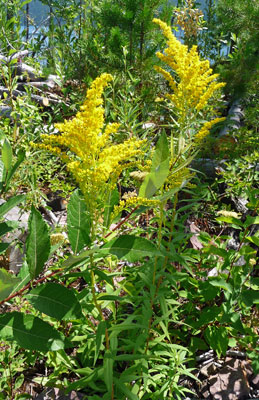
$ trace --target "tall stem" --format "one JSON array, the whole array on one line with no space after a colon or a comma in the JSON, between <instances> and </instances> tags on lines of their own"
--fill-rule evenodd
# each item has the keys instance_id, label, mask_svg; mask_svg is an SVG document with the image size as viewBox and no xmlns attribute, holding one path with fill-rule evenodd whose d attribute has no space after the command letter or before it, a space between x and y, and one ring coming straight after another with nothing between
<instances>
[{"instance_id":1,"label":"tall stem","mask_svg":"<svg viewBox=\"0 0 259 400\"><path fill-rule=\"evenodd\" d=\"M170 243L172 239L173 232L175 224L176 208L178 200L178 193L176 193L174 199L173 212L171 220L169 235L168 239L168 243ZM161 203L160 208L159 230L158 233L158 247L160 248L162 237L163 212L164 204L165 203ZM156 288L154 296L150 301L150 306L153 311L154 302L157 296L159 288L162 282L163 277L161 276L156 285ZM150 332L153 318L153 314L150 318L149 322L148 331L148 336L146 346L145 353L147 353L149 345L150 339ZM154 264L153 277L152 283L155 285L157 266L158 257L156 256ZM163 266L162 269L164 270L167 264L168 260L168 256L166 256L164 260ZM167 250L169 251L168 247Z\"/></svg>"},{"instance_id":2,"label":"tall stem","mask_svg":"<svg viewBox=\"0 0 259 400\"><path fill-rule=\"evenodd\" d=\"M93 255L90 256L91 274L91 290L93 298L93 301L95 306L98 311L100 317L102 321L105 321L105 318L101 307L97 300L95 286L96 282L95 281L94 266L93 259ZM109 336L107 326L105 329L106 351L107 350L109 349Z\"/></svg>"}]
</instances>

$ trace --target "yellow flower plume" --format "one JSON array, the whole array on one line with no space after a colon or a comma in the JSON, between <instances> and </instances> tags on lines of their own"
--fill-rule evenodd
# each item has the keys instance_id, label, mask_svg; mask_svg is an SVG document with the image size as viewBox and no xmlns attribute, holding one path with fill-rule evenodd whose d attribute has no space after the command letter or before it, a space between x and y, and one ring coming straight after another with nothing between
<instances>
[{"instance_id":1,"label":"yellow flower plume","mask_svg":"<svg viewBox=\"0 0 259 400\"><path fill-rule=\"evenodd\" d=\"M174 105L181 119L184 120L191 111L199 111L205 108L209 100L215 91L225 85L225 83L215 81L219 74L213 74L208 60L201 60L195 45L189 51L187 46L178 41L167 24L157 18L152 21L158 24L167 40L168 47L165 49L164 54L158 51L157 57L167 64L173 71L175 75L172 75L167 71L160 67L156 66L155 69L164 76L164 78L168 81L173 93L167 95Z\"/></svg>"},{"instance_id":2,"label":"yellow flower plume","mask_svg":"<svg viewBox=\"0 0 259 400\"><path fill-rule=\"evenodd\" d=\"M43 143L37 146L52 152L59 156L67 165L68 170L72 173L82 192L86 200L87 204L94 208L96 205L98 197L106 197L108 190L113 188L117 180L123 169L128 168L130 164L141 152L143 141L132 138L125 141L119 144L112 144L111 137L119 129L119 124L115 123L109 124L104 128L104 111L102 95L104 89L113 78L110 74L104 73L94 81L87 92L86 99L80 110L73 119L55 125L62 134L56 135L42 135Z\"/></svg>"}]
</instances>

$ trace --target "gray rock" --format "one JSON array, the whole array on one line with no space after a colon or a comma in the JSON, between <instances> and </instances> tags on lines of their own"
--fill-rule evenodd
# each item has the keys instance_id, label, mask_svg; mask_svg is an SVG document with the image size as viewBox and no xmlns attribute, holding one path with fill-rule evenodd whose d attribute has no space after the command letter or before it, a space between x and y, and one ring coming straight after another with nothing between
<instances>
[{"instance_id":1,"label":"gray rock","mask_svg":"<svg viewBox=\"0 0 259 400\"><path fill-rule=\"evenodd\" d=\"M250 387L249 383L248 378L251 373L251 368L247 362L227 357L223 368L219 369L218 373L210 377L208 381L209 390L210 394L214 400L240 400L244 399L249 395L250 391Z\"/></svg>"},{"instance_id":2,"label":"gray rock","mask_svg":"<svg viewBox=\"0 0 259 400\"><path fill-rule=\"evenodd\" d=\"M19 228L15 229L1 238L3 242L10 243L8 250L7 248L7 253L9 257L9 270L17 274L22 266L23 262L25 248L25 241L27 236L29 213L24 211L20 207L16 206L9 211L5 214L4 221L6 222L11 221L19 223ZM1 198L0 203L1 204L4 202ZM21 244L18 247L17 243Z\"/></svg>"}]
</instances>

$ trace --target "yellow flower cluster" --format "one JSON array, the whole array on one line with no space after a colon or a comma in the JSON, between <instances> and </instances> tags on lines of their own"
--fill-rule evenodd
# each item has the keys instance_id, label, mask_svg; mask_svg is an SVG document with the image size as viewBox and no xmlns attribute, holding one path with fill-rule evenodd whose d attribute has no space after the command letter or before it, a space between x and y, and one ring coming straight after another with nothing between
<instances>
[{"instance_id":1,"label":"yellow flower cluster","mask_svg":"<svg viewBox=\"0 0 259 400\"><path fill-rule=\"evenodd\" d=\"M148 173L147 171L142 171L136 170L138 171L134 171L130 173L130 177L136 180L136 181L143 182Z\"/></svg>"},{"instance_id":2,"label":"yellow flower cluster","mask_svg":"<svg viewBox=\"0 0 259 400\"><path fill-rule=\"evenodd\" d=\"M102 94L104 89L112 79L111 75L104 73L94 81L87 92L86 99L80 110L73 119L55 125L62 134L56 135L42 135L43 143L40 147L60 156L60 158L66 162L68 170L72 173L82 192L88 204L95 206L98 197L105 196L108 190L114 186L123 169L127 168L135 158L136 156L140 155L144 141L139 140L132 138L119 144L112 144L111 138L112 134L116 133L119 127L117 123L108 124L104 130L104 112Z\"/></svg>"},{"instance_id":3,"label":"yellow flower cluster","mask_svg":"<svg viewBox=\"0 0 259 400\"><path fill-rule=\"evenodd\" d=\"M155 207L159 206L161 204L160 200L153 199L149 199L136 196L134 196L120 201L120 202L116 207L115 205L111 218L112 221L119 213L128 208L130 208L143 205L141 206Z\"/></svg>"},{"instance_id":4,"label":"yellow flower cluster","mask_svg":"<svg viewBox=\"0 0 259 400\"><path fill-rule=\"evenodd\" d=\"M176 172L174 172L174 169L171 170L166 180L165 185L165 191L167 191L171 190L175 188L180 188L184 181L187 181L193 177L193 175L190 171L189 168L183 167L185 168L182 168ZM173 164L173 162L171 159L171 164Z\"/></svg>"},{"instance_id":5,"label":"yellow flower cluster","mask_svg":"<svg viewBox=\"0 0 259 400\"><path fill-rule=\"evenodd\" d=\"M219 74L213 74L208 60L201 60L195 45L189 50L187 46L178 41L167 24L157 18L152 21L158 24L167 40L167 47L163 55L160 51L157 54L158 58L167 64L173 71L174 75L162 68L158 66L154 68L165 77L174 93L166 96L172 101L181 120L185 120L188 116L190 112L199 111L205 108L209 100L215 91L223 87L225 83L215 81Z\"/></svg>"},{"instance_id":6,"label":"yellow flower cluster","mask_svg":"<svg viewBox=\"0 0 259 400\"><path fill-rule=\"evenodd\" d=\"M221 215L225 217L231 217L239 219L241 218L241 214L239 213L238 213L231 211L223 210L221 210L217 212L217 215Z\"/></svg>"},{"instance_id":7,"label":"yellow flower cluster","mask_svg":"<svg viewBox=\"0 0 259 400\"><path fill-rule=\"evenodd\" d=\"M61 233L55 233L50 236L51 244L53 246L59 243L66 241L66 240L65 236Z\"/></svg>"},{"instance_id":8,"label":"yellow flower cluster","mask_svg":"<svg viewBox=\"0 0 259 400\"><path fill-rule=\"evenodd\" d=\"M203 139L209 134L210 130L212 127L214 125L225 120L225 117L220 117L222 118L215 118L215 119L204 123L202 127L197 134L196 134L194 139L196 143L198 143L202 142Z\"/></svg>"}]
</instances>

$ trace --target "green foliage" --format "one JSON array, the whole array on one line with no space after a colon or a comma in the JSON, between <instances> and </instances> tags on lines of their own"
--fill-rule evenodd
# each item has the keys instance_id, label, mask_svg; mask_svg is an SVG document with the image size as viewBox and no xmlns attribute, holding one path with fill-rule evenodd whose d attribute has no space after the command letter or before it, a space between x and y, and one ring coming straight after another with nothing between
<instances>
[{"instance_id":1,"label":"green foliage","mask_svg":"<svg viewBox=\"0 0 259 400\"><path fill-rule=\"evenodd\" d=\"M48 232L47 224L43 219L39 211L37 211L32 205L31 212L29 222L29 234L26 241L26 258L28 265L30 273L31 278L34 278L39 275L42 271L45 263L48 259L50 251L50 240Z\"/></svg>"},{"instance_id":2,"label":"green foliage","mask_svg":"<svg viewBox=\"0 0 259 400\"><path fill-rule=\"evenodd\" d=\"M72 195L69 202L67 210L68 235L73 252L76 254L84 248L86 244L90 244L90 233L91 223L85 202L79 190L76 190Z\"/></svg>"},{"instance_id":3,"label":"green foliage","mask_svg":"<svg viewBox=\"0 0 259 400\"><path fill-rule=\"evenodd\" d=\"M140 188L139 192L139 196L150 199L164 184L168 176L169 172L170 156L167 138L164 132L160 137L156 147L153 158L150 173L146 177L143 183Z\"/></svg>"},{"instance_id":4,"label":"green foliage","mask_svg":"<svg viewBox=\"0 0 259 400\"><path fill-rule=\"evenodd\" d=\"M6 299L13 290L17 283L17 282L21 281L17 278L13 277L5 270L1 268L0 271L0 288L1 286L0 293L0 301Z\"/></svg>"},{"instance_id":5,"label":"green foliage","mask_svg":"<svg viewBox=\"0 0 259 400\"><path fill-rule=\"evenodd\" d=\"M79 106L76 92L71 95L78 102L72 106L64 106L61 116L58 109L44 116L36 106L21 98L11 103L13 120L11 124L4 118L0 120L2 132L0 172L1 194L12 194L0 208L0 236L6 235L17 226L3 221L6 211L26 200L24 195L16 195L17 188L28 191L27 201L32 204L23 265L17 277L0 268L0 302L1 306L0 325L1 352L0 357L0 398L18 399L26 375L25 371L34 366L39 359L49 374L32 378L36 383L63 388L67 391L80 390L90 399L133 399L152 400L173 398L180 400L190 392L182 383L182 377L196 379L194 367L197 354L211 348L219 358L224 357L229 347L245 348L256 373L258 372L258 282L257 273L259 236L256 228L258 224L258 180L256 142L257 125L256 107L251 106L245 118L245 125L233 135L238 144L230 151L223 149L229 156L219 180L230 199L241 196L247 199L248 213L242 216L231 210L231 206L220 203L221 194L202 177L193 181L196 186L187 182L192 178L185 171L195 155L190 138L202 117L198 115L180 131L177 113L168 105L162 118L160 104L153 101L157 92L162 94L168 90L150 70L156 48L162 39L152 29L151 18L165 7L164 1L144 1L132 0L114 3L109 0L85 2L46 1L58 23L62 16L64 23L51 24L49 33L51 61L48 66L64 78L75 77L88 83L101 69L121 69L105 101L107 120L120 122L121 130L110 139L118 144L129 137L147 138L145 163L151 161L150 166L140 165L147 174L139 186L131 178L132 165L119 179L118 186L105 195L108 201L90 215L81 194L62 170L62 163L37 150L32 150L29 143L34 137L37 143L43 123L63 118L63 112L72 115ZM73 191L68 204L67 221L68 242L58 254L50 244L50 230L37 208L42 197L40 184L64 189L65 194ZM249 40L255 41L254 31L256 6L250 2L243 4L220 0L218 6L224 39L227 28L236 35L237 57L233 66L246 59ZM124 184L127 190L134 188L139 196L153 202L140 206L128 207L122 218L113 219L114 211L122 197L121 188ZM18 84L8 65L1 68L10 91ZM20 45L16 31L9 31L1 46L8 52L10 39ZM7 18L2 5L2 27L18 27L18 20ZM195 237L199 242L198 248L192 244L193 235L188 229L191 220L201 228ZM237 233L238 244L235 250L228 245L232 229ZM209 43L215 39L214 32L204 45L204 54L214 55ZM231 22L223 14L223 5L235 12ZM247 6L252 6L250 20L252 27L247 26ZM147 130L142 124L149 120L156 129ZM2 242L0 252L5 253L9 243ZM169 175L174 183L170 189L166 186ZM66 96L70 90L61 88ZM240 80L238 68L234 71ZM255 54L251 46L251 58Z\"/></svg>"},{"instance_id":6,"label":"green foliage","mask_svg":"<svg viewBox=\"0 0 259 400\"><path fill-rule=\"evenodd\" d=\"M13 155L12 148L9 141L5 137L4 142L2 148L2 152L0 162L0 193L4 193L8 191L11 182L14 175L16 171L24 160L25 156L25 152L24 151L20 149L17 154L17 158L15 163L14 164L12 163L13 159Z\"/></svg>"},{"instance_id":7,"label":"green foliage","mask_svg":"<svg viewBox=\"0 0 259 400\"><path fill-rule=\"evenodd\" d=\"M232 42L229 57L219 70L224 79L228 82L227 90L232 92L234 96L239 97L246 93L249 86L256 79L258 72L258 49L259 33L258 26L259 8L258 3L252 0L243 1L241 0L220 0L217 4L216 11L218 18L219 27L221 31L228 35L228 39Z\"/></svg>"}]
</instances>

